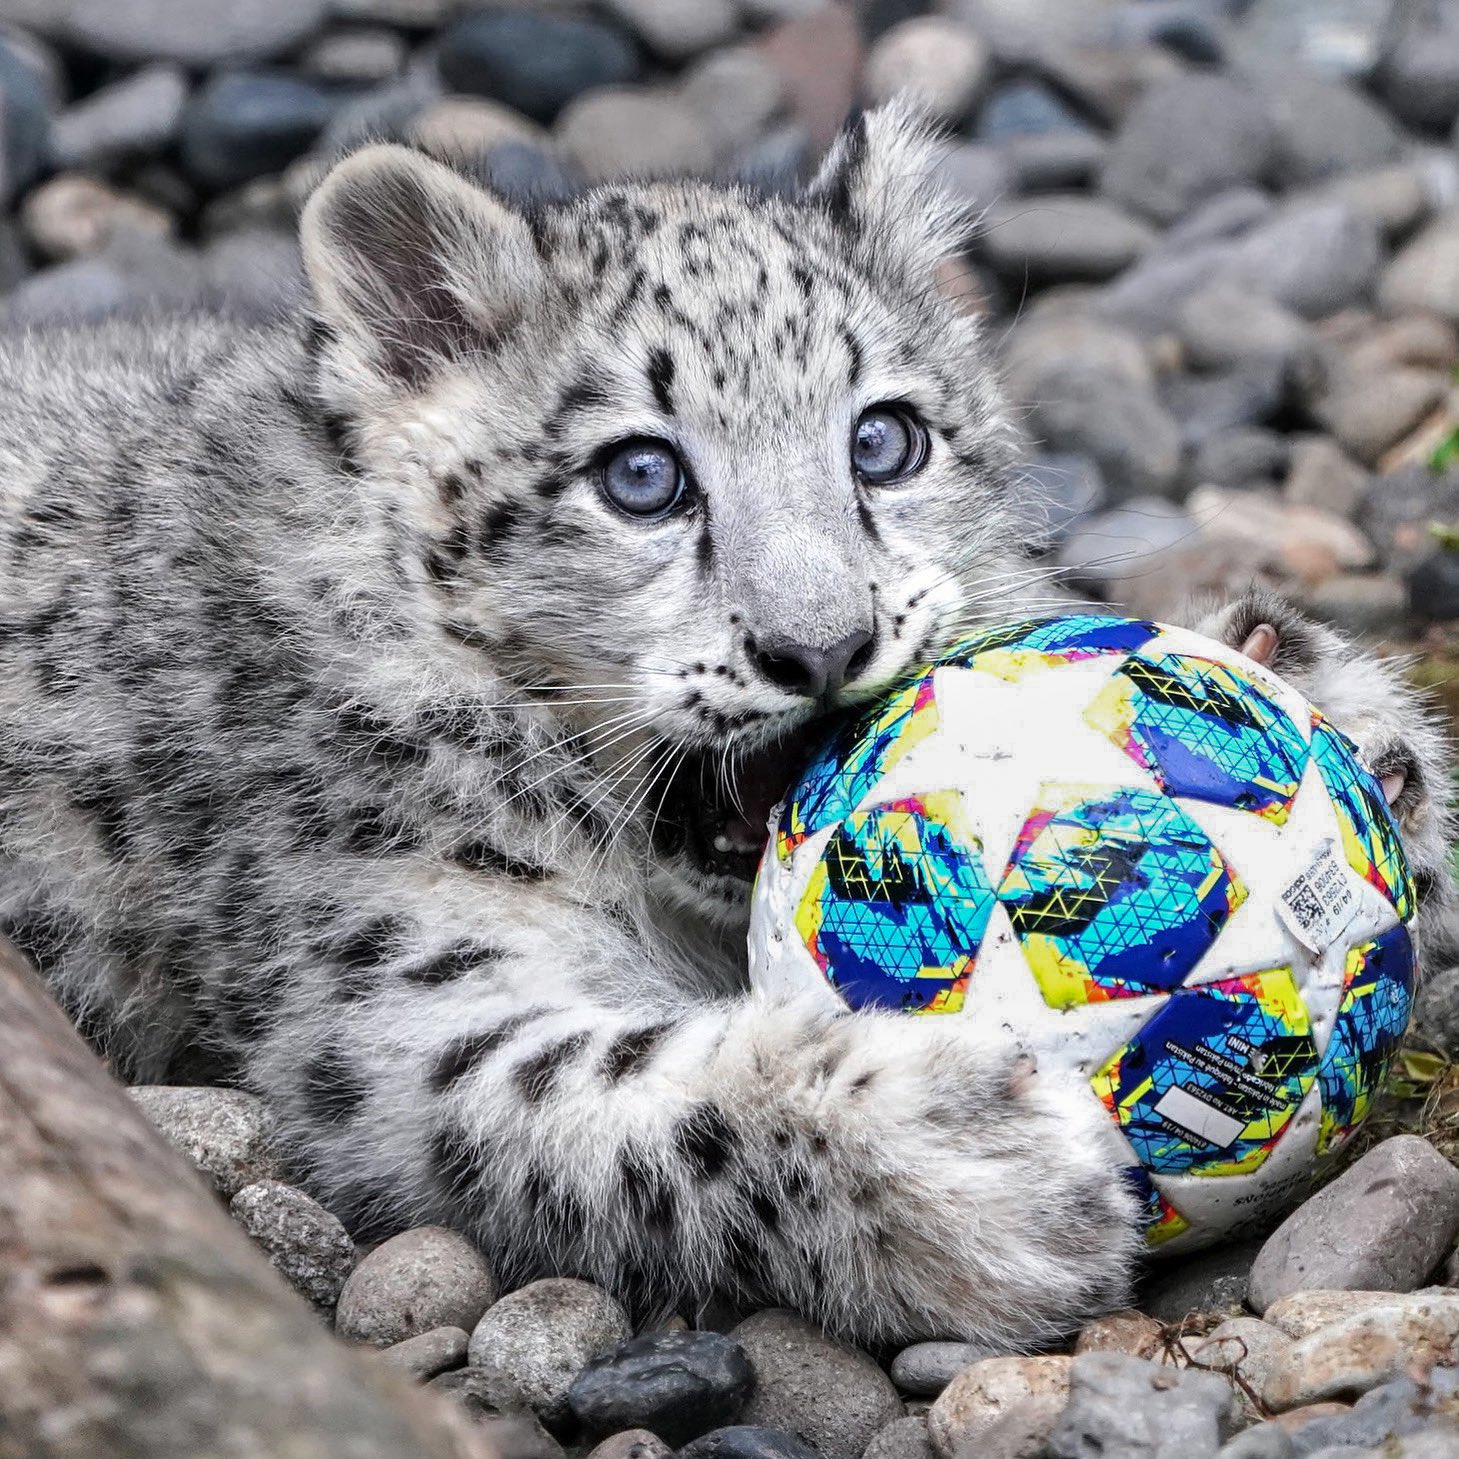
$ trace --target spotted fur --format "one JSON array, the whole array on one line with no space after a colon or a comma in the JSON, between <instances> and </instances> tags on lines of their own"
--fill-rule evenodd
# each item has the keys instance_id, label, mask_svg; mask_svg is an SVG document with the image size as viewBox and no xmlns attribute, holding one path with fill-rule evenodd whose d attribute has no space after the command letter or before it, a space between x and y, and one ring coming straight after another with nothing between
<instances>
[{"instance_id":1,"label":"spotted fur","mask_svg":"<svg viewBox=\"0 0 1459 1459\"><path fill-rule=\"evenodd\" d=\"M438 1220L472 1232L511 1282L549 1271L585 1274L647 1309L694 1306L712 1295L789 1305L863 1341L957 1336L1011 1346L1039 1341L1122 1299L1135 1244L1131 1209L1099 1109L1042 1081L1019 1051L943 1023L765 1004L745 992L743 894L704 869L659 814L671 771L692 754L713 773L806 721L807 704L756 671L756 643L833 643L868 624L876 634L847 692L863 697L979 619L996 619L1037 599L1007 503L1010 438L973 324L940 298L932 272L963 226L929 180L930 146L906 117L870 114L797 199L685 183L604 187L571 201L516 211L415 153L373 148L342 163L310 201L302 231L317 309L309 322L252 330L205 320L4 339L0 367L0 925L29 953L80 1025L130 1078L164 1080L200 1051L270 1100L304 1180L362 1234ZM675 442L691 475L686 509L658 523L627 519L596 487L603 450L643 434ZM919 476L875 491L856 484L846 454L858 411L886 400L920 411L932 444ZM1314 632L1315 665L1332 701L1430 761L1378 671Z\"/></svg>"}]
</instances>

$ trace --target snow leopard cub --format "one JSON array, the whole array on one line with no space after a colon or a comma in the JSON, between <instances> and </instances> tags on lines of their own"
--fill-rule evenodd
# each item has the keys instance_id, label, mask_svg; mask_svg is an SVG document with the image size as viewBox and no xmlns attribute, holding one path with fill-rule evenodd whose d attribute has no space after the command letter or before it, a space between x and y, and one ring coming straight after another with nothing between
<instances>
[{"instance_id":1,"label":"snow leopard cub","mask_svg":"<svg viewBox=\"0 0 1459 1459\"><path fill-rule=\"evenodd\" d=\"M973 325L934 287L934 265L960 242L963 223L929 179L930 145L903 115L882 110L844 136L802 198L687 183L602 187L573 202L515 210L418 154L378 147L343 162L310 201L302 233L318 311L313 321L252 331L208 321L4 340L0 358L0 917L87 1033L132 1079L163 1080L200 1047L228 1064L276 1109L303 1179L358 1230L443 1221L475 1236L510 1283L553 1271L595 1278L648 1313L711 1295L785 1304L864 1342L938 1336L1028 1345L1121 1300L1137 1243L1108 1131L1088 1102L1051 1089L1018 1050L927 1020L768 1006L745 993L743 872L802 738L828 703L867 696L975 621L1014 613L1035 595L1011 504L1010 439ZM1209 625L1298 677L1377 757L1431 884L1441 853L1434 738L1390 674L1276 603L1252 598Z\"/></svg>"}]
</instances>

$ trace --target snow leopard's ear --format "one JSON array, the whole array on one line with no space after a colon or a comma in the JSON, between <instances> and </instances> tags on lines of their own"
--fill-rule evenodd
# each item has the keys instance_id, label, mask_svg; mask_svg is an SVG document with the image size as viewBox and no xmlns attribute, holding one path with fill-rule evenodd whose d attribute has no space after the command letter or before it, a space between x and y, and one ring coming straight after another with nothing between
<instances>
[{"instance_id":1,"label":"snow leopard's ear","mask_svg":"<svg viewBox=\"0 0 1459 1459\"><path fill-rule=\"evenodd\" d=\"M540 265L527 224L491 196L442 165L406 148L380 145L364 149L338 164L312 195L300 222L304 260L321 310L338 329L352 335L384 369L407 384L418 385L441 363L482 351L507 330L543 284Z\"/></svg>"},{"instance_id":2,"label":"snow leopard's ear","mask_svg":"<svg viewBox=\"0 0 1459 1459\"><path fill-rule=\"evenodd\" d=\"M964 248L973 228L969 213L948 194L936 175L946 148L910 102L894 101L862 114L839 135L807 190L807 197L820 205L849 232L857 246L872 253L882 266L900 264L913 278L927 278L941 259Z\"/></svg>"}]
</instances>

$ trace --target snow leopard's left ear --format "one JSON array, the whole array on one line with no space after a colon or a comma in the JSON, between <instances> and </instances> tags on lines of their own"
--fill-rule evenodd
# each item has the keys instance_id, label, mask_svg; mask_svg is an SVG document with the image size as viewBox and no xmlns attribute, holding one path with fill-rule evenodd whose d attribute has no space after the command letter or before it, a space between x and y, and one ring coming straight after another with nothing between
<instances>
[{"instance_id":1,"label":"snow leopard's left ear","mask_svg":"<svg viewBox=\"0 0 1459 1459\"><path fill-rule=\"evenodd\" d=\"M383 145L366 148L336 165L312 195L300 222L304 259L321 312L382 371L408 385L419 386L438 367L490 347L530 305L542 288L541 266L527 224L491 195L425 155L400 147Z\"/></svg>"},{"instance_id":2,"label":"snow leopard's left ear","mask_svg":"<svg viewBox=\"0 0 1459 1459\"><path fill-rule=\"evenodd\" d=\"M909 103L895 101L865 113L841 132L807 190L807 198L822 205L852 236L858 246L871 251L882 266L900 264L913 278L927 278L940 260L964 248L972 229L967 211L950 196L936 175L946 147Z\"/></svg>"}]
</instances>

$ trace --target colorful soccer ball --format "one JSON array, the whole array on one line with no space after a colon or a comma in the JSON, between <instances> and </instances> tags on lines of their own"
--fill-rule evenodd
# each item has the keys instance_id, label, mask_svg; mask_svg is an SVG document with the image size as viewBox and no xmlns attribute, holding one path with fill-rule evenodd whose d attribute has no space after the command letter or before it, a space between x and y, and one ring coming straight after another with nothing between
<instances>
[{"instance_id":1,"label":"colorful soccer ball","mask_svg":"<svg viewBox=\"0 0 1459 1459\"><path fill-rule=\"evenodd\" d=\"M1366 1116L1409 1019L1414 975L1412 878L1381 787L1344 736L1279 678L1232 650L1182 628L1078 614L983 632L842 728L818 755L785 802L756 883L750 957L756 987L781 992L816 988L849 1004L999 1025L1057 1076L1083 1081L1117 1127L1152 1245L1184 1250L1255 1226L1303 1194L1317 1166L1350 1138Z\"/></svg>"}]
</instances>

